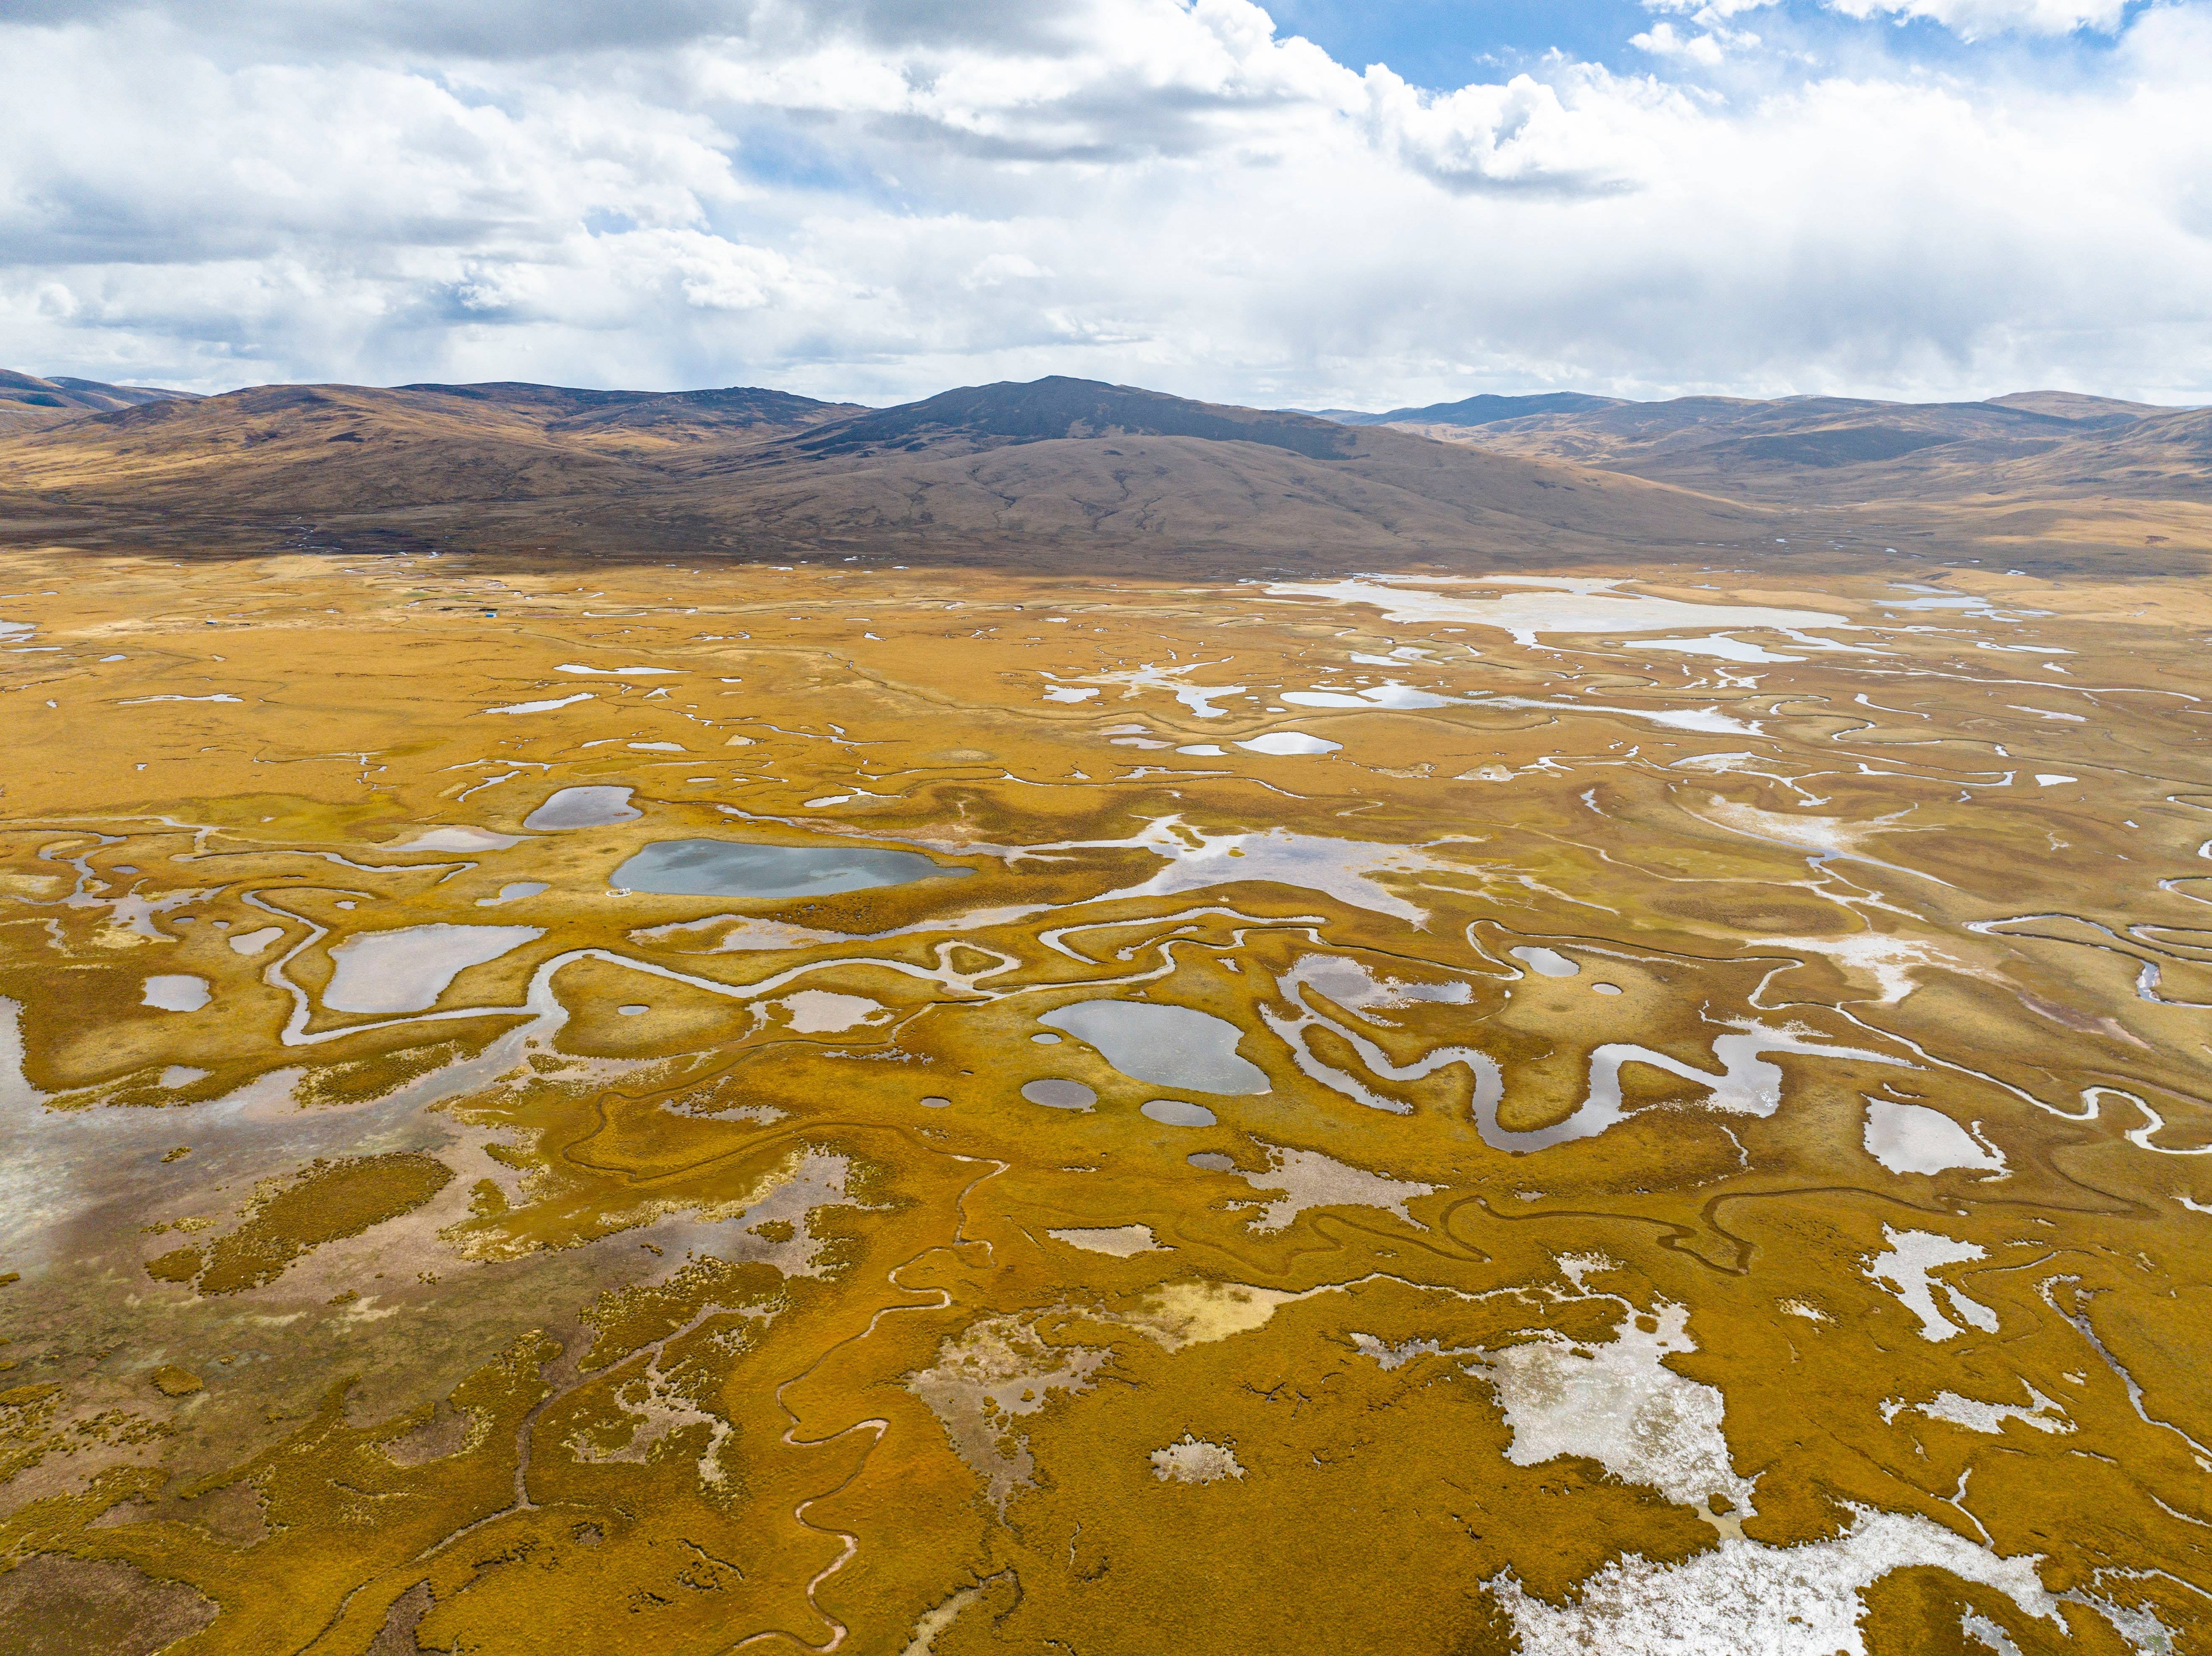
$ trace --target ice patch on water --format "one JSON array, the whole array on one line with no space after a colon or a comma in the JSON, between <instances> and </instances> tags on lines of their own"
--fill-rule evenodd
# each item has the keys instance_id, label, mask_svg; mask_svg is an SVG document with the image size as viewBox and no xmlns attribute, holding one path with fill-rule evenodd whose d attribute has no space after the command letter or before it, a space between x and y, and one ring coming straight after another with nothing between
<instances>
[{"instance_id":1,"label":"ice patch on water","mask_svg":"<svg viewBox=\"0 0 2212 1656\"><path fill-rule=\"evenodd\" d=\"M324 1004L331 1010L367 1013L411 1012L429 1009L461 971L496 959L543 935L541 928L476 926L438 923L357 935L330 949L335 972L323 995Z\"/></svg>"},{"instance_id":2,"label":"ice patch on water","mask_svg":"<svg viewBox=\"0 0 2212 1656\"><path fill-rule=\"evenodd\" d=\"M1376 607L1387 621L1415 623L1459 622L1507 632L1523 646L1534 646L1540 633L1629 633L1670 630L1831 628L1846 624L1847 616L1822 612L1750 605L1695 603L1616 591L1620 579L1504 576L1482 576L1462 582L1429 581L1420 587L1355 578L1328 583L1275 583L1267 588L1270 596L1316 598ZM1456 597L1425 588L1449 585L1537 588L1480 597Z\"/></svg>"},{"instance_id":3,"label":"ice patch on water","mask_svg":"<svg viewBox=\"0 0 2212 1656\"><path fill-rule=\"evenodd\" d=\"M1755 643L1737 639L1725 633L1700 638L1667 638L1636 640L1636 648L1706 656L1742 664L1785 664L1803 661L1804 657L1772 652Z\"/></svg>"},{"instance_id":4,"label":"ice patch on water","mask_svg":"<svg viewBox=\"0 0 2212 1656\"><path fill-rule=\"evenodd\" d=\"M597 699L594 693L580 692L564 698L538 700L489 707L482 711L490 714L520 714L559 709Z\"/></svg>"},{"instance_id":5,"label":"ice patch on water","mask_svg":"<svg viewBox=\"0 0 2212 1656\"><path fill-rule=\"evenodd\" d=\"M1343 744L1298 731L1279 731L1267 734L1236 743L1239 748L1272 756L1290 756L1322 755L1339 750Z\"/></svg>"},{"instance_id":6,"label":"ice patch on water","mask_svg":"<svg viewBox=\"0 0 2212 1656\"><path fill-rule=\"evenodd\" d=\"M1990 1149L1946 1114L1926 1107L1868 1099L1863 1143L1867 1152L1893 1173L1932 1174L1953 1168L2002 1171L2006 1165L2003 1156Z\"/></svg>"},{"instance_id":7,"label":"ice patch on water","mask_svg":"<svg viewBox=\"0 0 2212 1656\"><path fill-rule=\"evenodd\" d=\"M144 980L142 1004L160 1010L179 1012L195 1012L205 1007L211 998L210 985L204 978L189 974L156 974Z\"/></svg>"},{"instance_id":8,"label":"ice patch on water","mask_svg":"<svg viewBox=\"0 0 2212 1656\"><path fill-rule=\"evenodd\" d=\"M1980 1402L1948 1390L1939 1392L1929 1403L1911 1404L1900 1399L1887 1399L1880 1408L1884 1422L1893 1422L1899 1414L1915 1413L1980 1433L1999 1434L2008 1420L2016 1420L2039 1432L2058 1435L2071 1434L2075 1429L2063 1405L2022 1380L2029 1402L2027 1405Z\"/></svg>"},{"instance_id":9,"label":"ice patch on water","mask_svg":"<svg viewBox=\"0 0 2212 1656\"><path fill-rule=\"evenodd\" d=\"M1982 1259L1987 1255L1981 1247L1931 1232L1893 1229L1885 1224L1884 1234L1889 1250L1871 1259L1863 1274L1887 1289L1920 1319L1922 1338L1937 1343L1965 1331L1960 1322L1994 1334L2000 1325L1996 1313L1929 1274L1940 1266ZM1936 1295L1942 1294L1959 1323L1953 1322L1937 1304Z\"/></svg>"},{"instance_id":10,"label":"ice patch on water","mask_svg":"<svg viewBox=\"0 0 2212 1656\"><path fill-rule=\"evenodd\" d=\"M1416 873L1453 869L1415 847L1299 834L1278 827L1265 832L1211 835L1166 818L1149 824L1144 833L1123 843L1143 847L1170 860L1169 865L1139 884L1106 894L1094 902L1176 895L1243 881L1272 882L1325 894L1351 906L1402 919L1419 925L1427 912L1388 891L1371 877L1381 872ZM1048 846L1031 848L1042 852L1064 847Z\"/></svg>"}]
</instances>

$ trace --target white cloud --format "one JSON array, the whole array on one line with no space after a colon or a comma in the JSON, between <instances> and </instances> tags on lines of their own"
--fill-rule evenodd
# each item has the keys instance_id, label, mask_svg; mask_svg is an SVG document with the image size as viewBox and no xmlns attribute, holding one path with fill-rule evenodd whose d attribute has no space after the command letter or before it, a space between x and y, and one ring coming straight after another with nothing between
<instances>
[{"instance_id":1,"label":"white cloud","mask_svg":"<svg viewBox=\"0 0 2212 1656\"><path fill-rule=\"evenodd\" d=\"M1709 69L1719 66L1729 51L1745 51L1760 45L1760 37L1747 31L1733 31L1717 23L1696 35L1686 35L1677 31L1672 23L1662 19L1648 30L1630 38L1632 45L1661 58L1680 57Z\"/></svg>"},{"instance_id":2,"label":"white cloud","mask_svg":"<svg viewBox=\"0 0 2212 1656\"><path fill-rule=\"evenodd\" d=\"M1070 372L1242 401L1385 405L1495 388L1844 390L1952 396L2046 383L2178 399L2212 391L2212 22L2203 3L2151 9L2071 79L2037 82L2008 58L1934 72L1876 57L1816 72L1758 47L1744 0L1673 4L1639 37L1651 75L1573 64L1429 94L1384 68L1355 71L1240 1L658 0L617 38L574 9L374 7L331 1L284 9L73 10L77 20L0 27L12 94L0 106L0 364L208 388L268 379L517 378L649 386L747 382L883 401L988 379ZM2069 9L2047 0L1919 0L1966 31L1985 14Z\"/></svg>"},{"instance_id":3,"label":"white cloud","mask_svg":"<svg viewBox=\"0 0 2212 1656\"><path fill-rule=\"evenodd\" d=\"M2126 9L2126 0L1822 0L1832 10L1862 20L1883 15L1930 20L1971 40L2010 31L2042 34L2064 34L2087 28L2109 33L2118 27Z\"/></svg>"}]
</instances>

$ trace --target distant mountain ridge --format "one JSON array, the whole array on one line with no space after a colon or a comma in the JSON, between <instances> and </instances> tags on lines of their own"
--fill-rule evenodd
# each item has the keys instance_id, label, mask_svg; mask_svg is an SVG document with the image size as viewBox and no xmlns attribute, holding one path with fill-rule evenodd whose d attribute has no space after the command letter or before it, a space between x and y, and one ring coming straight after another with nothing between
<instances>
[{"instance_id":1,"label":"distant mountain ridge","mask_svg":"<svg viewBox=\"0 0 2212 1656\"><path fill-rule=\"evenodd\" d=\"M1379 414L1337 409L1319 411L1320 416L1348 425L1426 424L1477 426L1536 415L1578 412L1620 405L1626 400L1569 391L1522 395L1479 394L1453 402L1399 409Z\"/></svg>"},{"instance_id":2,"label":"distant mountain ridge","mask_svg":"<svg viewBox=\"0 0 2212 1656\"><path fill-rule=\"evenodd\" d=\"M1377 415L1331 414L1344 423L1383 426L1501 452L1561 459L1739 499L1848 504L1872 498L1928 499L2014 489L2075 494L2101 482L2136 495L2194 492L2212 481L2199 432L2206 412L2045 390L1960 403L1911 403L1817 395L1760 399L1697 396L1645 403L1556 392L1524 397L1485 396Z\"/></svg>"},{"instance_id":3,"label":"distant mountain ridge","mask_svg":"<svg viewBox=\"0 0 2212 1656\"><path fill-rule=\"evenodd\" d=\"M834 403L760 386L657 392L530 385L265 385L204 398L17 375L0 384L27 397L26 422L0 428L0 528L82 522L122 543L476 547L578 555L929 553L1017 563L1073 556L1099 563L1188 554L1218 569L1383 567L1423 559L1516 567L1547 557L1642 556L1657 546L1778 545L1784 516L1808 508L1932 513L1982 533L2001 505L2015 540L2083 521L2078 501L2124 502L2136 545L2193 542L2212 478L2212 409L2170 409L2047 391L1964 403L1909 404L1835 397L1689 397L1644 403L1565 393L1470 398L1398 412L1437 419L1342 418L1215 403L1065 376L968 386L889 409Z\"/></svg>"},{"instance_id":4,"label":"distant mountain ridge","mask_svg":"<svg viewBox=\"0 0 2212 1656\"><path fill-rule=\"evenodd\" d=\"M581 391L526 384L263 386L192 402L117 409L0 441L0 497L165 537L276 537L301 546L520 547L596 555L720 552L788 558L795 549L932 551L1012 561L1070 555L1119 560L1195 553L1227 567L1313 567L1320 561L1379 565L1437 555L1523 558L1551 549L1584 556L1632 534L1646 542L1710 543L1747 532L1749 520L1723 502L1557 462L1497 455L1384 428L1359 430L1303 415L1206 403L1134 387L1053 376L1036 382L967 386L893 409L870 409L752 388L670 393Z\"/></svg>"},{"instance_id":5,"label":"distant mountain ridge","mask_svg":"<svg viewBox=\"0 0 2212 1656\"><path fill-rule=\"evenodd\" d=\"M196 400L198 394L165 388L114 385L67 376L46 378L0 369L0 434L41 428L91 414L171 399Z\"/></svg>"}]
</instances>

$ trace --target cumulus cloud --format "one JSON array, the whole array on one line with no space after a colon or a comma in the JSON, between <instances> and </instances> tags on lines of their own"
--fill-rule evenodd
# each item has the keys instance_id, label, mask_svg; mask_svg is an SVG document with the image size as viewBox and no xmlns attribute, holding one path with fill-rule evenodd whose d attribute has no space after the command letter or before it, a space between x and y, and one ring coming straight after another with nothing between
<instances>
[{"instance_id":1,"label":"cumulus cloud","mask_svg":"<svg viewBox=\"0 0 2212 1656\"><path fill-rule=\"evenodd\" d=\"M1760 37L1747 31L1733 30L1717 25L1691 35L1678 31L1671 22L1662 20L1649 29L1630 38L1632 45L1659 58L1682 58L1710 69L1720 66L1730 51L1745 51L1760 45Z\"/></svg>"},{"instance_id":2,"label":"cumulus cloud","mask_svg":"<svg viewBox=\"0 0 2212 1656\"><path fill-rule=\"evenodd\" d=\"M270 9L175 0L165 8L21 0L0 30L12 94L0 107L0 354L8 367L215 387L269 379L518 378L642 386L751 383L882 401L988 379L1070 372L1242 401L1385 405L1490 388L1856 390L1950 396L2046 383L2179 399L2212 388L2212 349L2199 296L2212 288L2212 137L2197 115L2212 91L2212 29L2201 3L2119 17L2092 71L2039 82L2008 58L1934 73L1863 54L1848 72L1761 48L1784 9L1730 0L1656 5L1633 73L1565 60L1438 93L1339 62L1244 0L643 0L631 8L313 0ZM1912 0L1961 33L2098 9L2082 0Z\"/></svg>"}]
</instances>

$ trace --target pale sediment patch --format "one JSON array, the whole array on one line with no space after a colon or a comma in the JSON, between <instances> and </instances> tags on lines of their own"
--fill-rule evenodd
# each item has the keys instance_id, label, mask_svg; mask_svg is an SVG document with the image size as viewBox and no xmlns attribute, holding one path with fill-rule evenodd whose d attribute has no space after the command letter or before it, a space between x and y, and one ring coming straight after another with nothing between
<instances>
[{"instance_id":1,"label":"pale sediment patch","mask_svg":"<svg viewBox=\"0 0 2212 1656\"><path fill-rule=\"evenodd\" d=\"M1187 1432L1182 1440L1152 1452L1149 1457L1156 1479L1206 1485L1226 1479L1242 1480L1247 1473L1230 1447L1201 1440Z\"/></svg>"},{"instance_id":2,"label":"pale sediment patch","mask_svg":"<svg viewBox=\"0 0 2212 1656\"><path fill-rule=\"evenodd\" d=\"M955 1591L918 1618L911 1637L899 1656L932 1656L936 1639L950 1628L963 1611L981 1597L988 1585L1012 1577L1012 1569L1006 1569Z\"/></svg>"},{"instance_id":3,"label":"pale sediment patch","mask_svg":"<svg viewBox=\"0 0 2212 1656\"><path fill-rule=\"evenodd\" d=\"M1611 1342L1584 1346L1548 1330L1526 1343L1486 1350L1472 1368L1492 1383L1514 1438L1506 1456L1516 1465L1532 1466L1564 1455L1595 1459L1623 1482L1650 1485L1674 1501L1705 1513L1752 1507L1754 1485L1735 1471L1723 1427L1725 1399L1718 1390L1673 1372L1662 1359L1698 1349L1686 1332L1687 1307L1662 1300L1647 1316L1630 1311Z\"/></svg>"},{"instance_id":4,"label":"pale sediment patch","mask_svg":"<svg viewBox=\"0 0 2212 1656\"><path fill-rule=\"evenodd\" d=\"M1777 949L1807 953L1830 959L1848 975L1873 980L1881 1004L1894 1004L1913 992L1917 970L1944 969L1966 973L1970 969L1954 956L1929 943L1867 931L1832 937L1765 937L1747 941L1746 949Z\"/></svg>"},{"instance_id":5,"label":"pale sediment patch","mask_svg":"<svg viewBox=\"0 0 2212 1656\"><path fill-rule=\"evenodd\" d=\"M410 840L379 847L385 853L428 852L473 853L506 850L521 842L521 836L501 834L474 826L452 826L432 828Z\"/></svg>"},{"instance_id":6,"label":"pale sediment patch","mask_svg":"<svg viewBox=\"0 0 2212 1656\"><path fill-rule=\"evenodd\" d=\"M572 1434L563 1447L580 1462L595 1465L611 1463L647 1464L658 1459L661 1447L678 1433L700 1425L708 1429L695 1465L699 1484L717 1493L726 1489L731 1477L720 1461L723 1449L733 1434L732 1423L690 1393L682 1381L659 1370L657 1353L638 1373L625 1378L614 1387L612 1400L627 1422L622 1441L611 1447L596 1442L584 1431Z\"/></svg>"},{"instance_id":7,"label":"pale sediment patch","mask_svg":"<svg viewBox=\"0 0 2212 1656\"><path fill-rule=\"evenodd\" d=\"M890 1010L867 997L811 989L799 992L773 1003L786 1011L792 1031L802 1034L836 1033L878 1022Z\"/></svg>"},{"instance_id":8,"label":"pale sediment patch","mask_svg":"<svg viewBox=\"0 0 2212 1656\"><path fill-rule=\"evenodd\" d=\"M1458 1356L1476 1354L1477 1348L1445 1347L1434 1338L1418 1338L1393 1343L1366 1332L1353 1331L1348 1336L1356 1351L1376 1362L1383 1371L1392 1371L1425 1356Z\"/></svg>"},{"instance_id":9,"label":"pale sediment patch","mask_svg":"<svg viewBox=\"0 0 2212 1656\"><path fill-rule=\"evenodd\" d=\"M1690 1653L1754 1652L1780 1656L1864 1656L1862 1591L1895 1568L1935 1568L2005 1594L2027 1615L2063 1624L2036 1570L2039 1555L2002 1556L1925 1517L1855 1508L1851 1527L1836 1539L1782 1548L1724 1538L1717 1548L1671 1566L1632 1555L1610 1564L1581 1584L1572 1602L1559 1606L1527 1593L1510 1573L1486 1583L1513 1622L1523 1656L1689 1656Z\"/></svg>"},{"instance_id":10,"label":"pale sediment patch","mask_svg":"<svg viewBox=\"0 0 2212 1656\"><path fill-rule=\"evenodd\" d=\"M1146 1295L1135 1309L1107 1314L1103 1319L1144 1332L1171 1353L1188 1345L1210 1343L1264 1326L1280 1306L1308 1296L1304 1294L1238 1283L1200 1280L1165 1284Z\"/></svg>"},{"instance_id":11,"label":"pale sediment patch","mask_svg":"<svg viewBox=\"0 0 2212 1656\"><path fill-rule=\"evenodd\" d=\"M1051 1238L1085 1251L1124 1258L1150 1251L1166 1251L1168 1246L1157 1240L1148 1225L1137 1223L1118 1227L1054 1228L1046 1232Z\"/></svg>"},{"instance_id":12,"label":"pale sediment patch","mask_svg":"<svg viewBox=\"0 0 2212 1656\"><path fill-rule=\"evenodd\" d=\"M1419 1229L1405 1208L1407 1201L1434 1192L1436 1186L1398 1180L1335 1161L1319 1152L1285 1147L1269 1147L1270 1167L1263 1172L1237 1170L1258 1192L1279 1192L1252 1219L1249 1228L1257 1234L1271 1234L1284 1229L1303 1212L1322 1207L1361 1206L1379 1209Z\"/></svg>"},{"instance_id":13,"label":"pale sediment patch","mask_svg":"<svg viewBox=\"0 0 2212 1656\"><path fill-rule=\"evenodd\" d=\"M1077 1394L1091 1389L1097 1374L1112 1356L1107 1349L1049 1345L1036 1333L1033 1317L1004 1313L982 1319L941 1343L935 1364L906 1376L907 1388L937 1413L959 1456L986 1481L988 1498L1001 1512L1012 1491L1032 1483L1035 1464L1026 1435L1012 1430L1014 1419L1038 1412L1054 1391Z\"/></svg>"}]
</instances>

